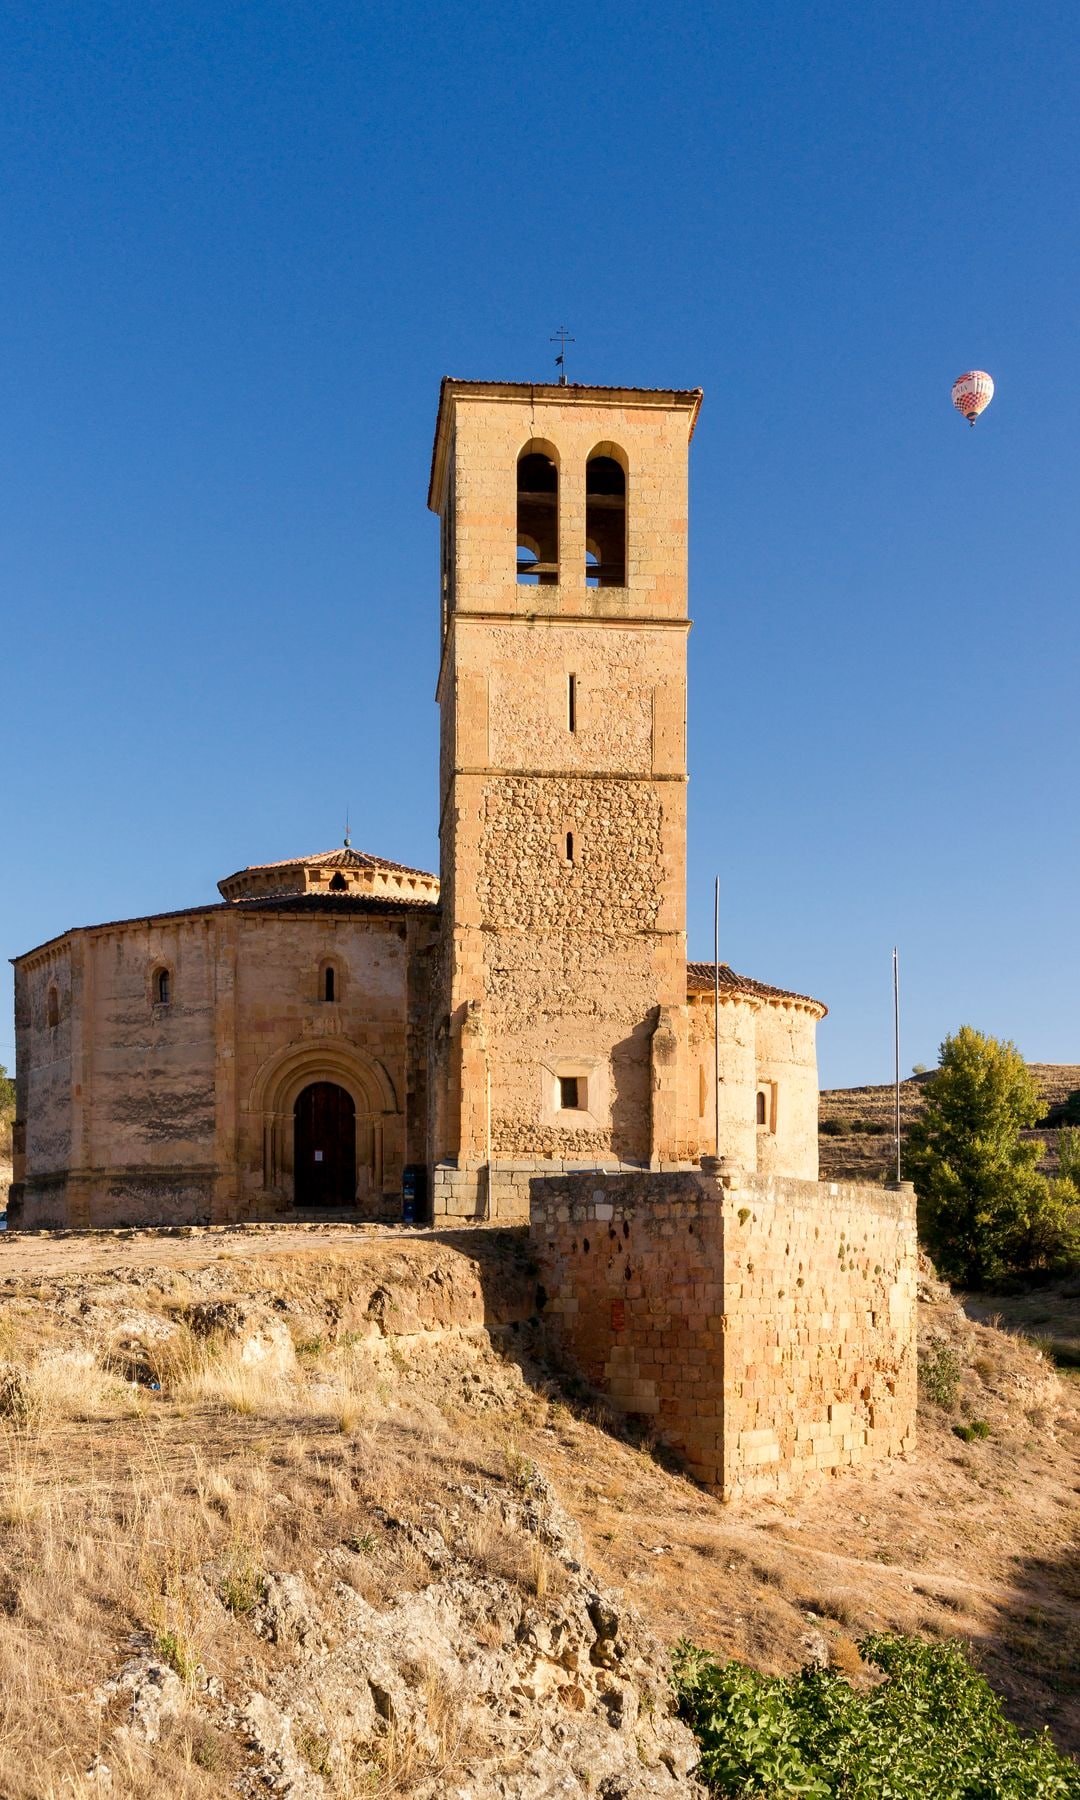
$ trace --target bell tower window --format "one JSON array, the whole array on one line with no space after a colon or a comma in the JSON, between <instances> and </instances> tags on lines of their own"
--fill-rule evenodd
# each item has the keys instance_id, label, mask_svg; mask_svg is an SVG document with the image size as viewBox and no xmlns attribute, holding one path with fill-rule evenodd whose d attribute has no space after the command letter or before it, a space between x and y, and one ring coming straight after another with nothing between
<instances>
[{"instance_id":1,"label":"bell tower window","mask_svg":"<svg viewBox=\"0 0 1080 1800\"><path fill-rule=\"evenodd\" d=\"M517 557L516 579L519 585L555 585L558 581L559 555L558 526L558 470L552 456L528 445L519 457L517 465Z\"/></svg>"},{"instance_id":2,"label":"bell tower window","mask_svg":"<svg viewBox=\"0 0 1080 1800\"><path fill-rule=\"evenodd\" d=\"M589 458L586 468L586 548L585 575L586 585L592 587L624 587L626 583L626 474L621 464L611 455L597 451Z\"/></svg>"}]
</instances>

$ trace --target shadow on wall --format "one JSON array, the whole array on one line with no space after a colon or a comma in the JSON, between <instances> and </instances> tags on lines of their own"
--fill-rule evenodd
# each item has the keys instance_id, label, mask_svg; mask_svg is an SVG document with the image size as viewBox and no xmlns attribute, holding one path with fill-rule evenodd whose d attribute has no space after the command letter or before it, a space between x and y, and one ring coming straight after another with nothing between
<instances>
[{"instance_id":1,"label":"shadow on wall","mask_svg":"<svg viewBox=\"0 0 1080 1800\"><path fill-rule=\"evenodd\" d=\"M978 1623L952 1612L933 1627L933 1635L959 1636L972 1648L974 1659L1003 1700L1007 1715L1027 1731L1049 1727L1060 1749L1075 1756L1080 1750L1080 1560L1063 1541L1049 1553L1016 1558L1012 1568L1012 1584L994 1611L981 1609ZM544 1319L546 1297L525 1228L494 1227L480 1233L474 1230L439 1232L436 1238L468 1260L475 1275L477 1303L500 1355L517 1367L527 1385L546 1398L558 1398L570 1411L613 1439L646 1452L658 1466L694 1480L682 1459L657 1435L657 1421L617 1410L608 1397L587 1384L568 1355L550 1342ZM858 1488L858 1508L868 1508L874 1489L863 1482ZM954 1609L956 1582L942 1582L949 1597L941 1604ZM714 1494L717 1519L729 1516ZM883 1487L881 1505L888 1509L888 1487ZM926 1565L925 1580L932 1585L932 1564ZM873 1563L864 1572L873 1581ZM750 1507L742 1516L753 1519Z\"/></svg>"},{"instance_id":2,"label":"shadow on wall","mask_svg":"<svg viewBox=\"0 0 1080 1800\"><path fill-rule=\"evenodd\" d=\"M613 1154L621 1161L647 1161L650 1154L651 1025L642 1022L631 1034L614 1045L611 1054L612 1088L611 1110Z\"/></svg>"},{"instance_id":3,"label":"shadow on wall","mask_svg":"<svg viewBox=\"0 0 1080 1800\"><path fill-rule=\"evenodd\" d=\"M437 1231L435 1238L470 1261L475 1272L485 1328L492 1334L497 1352L518 1369L526 1385L546 1399L557 1398L572 1413L619 1442L647 1452L658 1465L699 1485L682 1456L660 1436L654 1419L619 1408L606 1393L588 1383L569 1351L550 1334L545 1316L548 1299L533 1252L528 1228L491 1226L483 1230Z\"/></svg>"}]
</instances>

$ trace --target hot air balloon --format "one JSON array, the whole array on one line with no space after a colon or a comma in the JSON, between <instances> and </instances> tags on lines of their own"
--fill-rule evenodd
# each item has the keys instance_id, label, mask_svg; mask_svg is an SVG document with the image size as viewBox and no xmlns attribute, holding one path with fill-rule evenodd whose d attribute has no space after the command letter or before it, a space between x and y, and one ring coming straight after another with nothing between
<instances>
[{"instance_id":1,"label":"hot air balloon","mask_svg":"<svg viewBox=\"0 0 1080 1800\"><path fill-rule=\"evenodd\" d=\"M989 374L979 369L962 374L952 386L952 401L971 426L994 397L994 382Z\"/></svg>"}]
</instances>

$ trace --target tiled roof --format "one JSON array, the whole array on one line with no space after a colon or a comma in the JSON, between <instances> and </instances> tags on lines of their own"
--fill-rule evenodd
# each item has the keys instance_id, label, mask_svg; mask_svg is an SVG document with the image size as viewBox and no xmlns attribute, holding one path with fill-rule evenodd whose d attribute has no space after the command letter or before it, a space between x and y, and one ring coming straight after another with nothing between
<instances>
[{"instance_id":1,"label":"tiled roof","mask_svg":"<svg viewBox=\"0 0 1080 1800\"><path fill-rule=\"evenodd\" d=\"M347 846L338 846L332 850L285 858L257 865L249 865L226 879L231 882L239 875L254 873L276 868L296 867L311 864L325 866L380 870L418 876L428 880L436 880L436 876L427 871L420 870Z\"/></svg>"},{"instance_id":2,"label":"tiled roof","mask_svg":"<svg viewBox=\"0 0 1080 1800\"><path fill-rule=\"evenodd\" d=\"M554 389L557 393L576 392L606 392L640 394L654 396L663 394L691 400L700 398L703 392L700 388L684 389L665 387L644 387L636 385L547 381L543 382L506 381L446 376L441 381L441 388L451 385L473 388L479 390L488 389L511 390L527 393L542 390Z\"/></svg>"},{"instance_id":3,"label":"tiled roof","mask_svg":"<svg viewBox=\"0 0 1080 1800\"><path fill-rule=\"evenodd\" d=\"M388 911L436 911L438 902L423 897L352 894L337 892L310 892L302 894L284 892L238 898L227 904L230 910L256 911L261 910L294 911L329 911L378 913Z\"/></svg>"},{"instance_id":4,"label":"tiled roof","mask_svg":"<svg viewBox=\"0 0 1080 1800\"><path fill-rule=\"evenodd\" d=\"M823 1017L828 1011L824 1003L809 996L778 988L738 974L724 962L719 967L719 984L721 992L770 999L794 1001L820 1009ZM710 962L687 962L687 988L689 993L713 993L715 984L715 965Z\"/></svg>"},{"instance_id":5,"label":"tiled roof","mask_svg":"<svg viewBox=\"0 0 1080 1800\"><path fill-rule=\"evenodd\" d=\"M89 926L73 927L19 955L8 959L14 964L21 963L62 942L65 938L91 932L112 930L129 925L147 925L219 913L243 911L316 912L330 911L371 914L407 912L437 912L438 903L427 898L326 893L287 893L264 895L232 901L222 901L159 913L99 922Z\"/></svg>"}]
</instances>

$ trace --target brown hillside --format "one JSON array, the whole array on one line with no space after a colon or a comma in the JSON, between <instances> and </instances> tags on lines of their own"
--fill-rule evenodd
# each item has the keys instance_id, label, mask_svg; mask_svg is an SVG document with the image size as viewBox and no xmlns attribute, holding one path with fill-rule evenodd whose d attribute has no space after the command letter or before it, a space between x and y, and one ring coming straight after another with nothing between
<instances>
[{"instance_id":1,"label":"brown hillside","mask_svg":"<svg viewBox=\"0 0 1080 1800\"><path fill-rule=\"evenodd\" d=\"M863 1680L854 1638L886 1627L965 1641L1025 1725L1050 1724L1064 1746L1080 1745L1076 1412L1048 1361L1029 1343L968 1319L945 1287L922 1280L920 1354L957 1381L923 1383L916 1453L829 1480L796 1500L723 1507L546 1361L525 1234L508 1230L440 1235L266 1228L258 1231L63 1234L0 1239L0 1791L11 1800L74 1795L189 1797L283 1791L300 1800L527 1800L694 1795L685 1734L670 1714L665 1650L679 1635L773 1671L821 1660ZM986 1437L961 1443L953 1427L984 1419Z\"/></svg>"},{"instance_id":2,"label":"brown hillside","mask_svg":"<svg viewBox=\"0 0 1080 1800\"><path fill-rule=\"evenodd\" d=\"M891 1084L821 1091L819 1111L819 1142L821 1179L877 1181L892 1178L895 1166L894 1130L895 1090ZM1073 1093L1080 1091L1080 1065L1028 1064L1046 1101L1046 1112L1038 1127L1024 1135L1041 1140L1044 1147L1039 1166L1047 1173L1056 1172L1060 1109ZM924 1075L907 1077L901 1084L901 1131L904 1136L924 1106L923 1089L931 1071Z\"/></svg>"}]
</instances>

